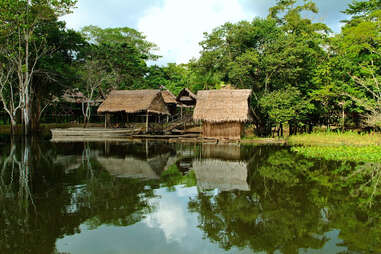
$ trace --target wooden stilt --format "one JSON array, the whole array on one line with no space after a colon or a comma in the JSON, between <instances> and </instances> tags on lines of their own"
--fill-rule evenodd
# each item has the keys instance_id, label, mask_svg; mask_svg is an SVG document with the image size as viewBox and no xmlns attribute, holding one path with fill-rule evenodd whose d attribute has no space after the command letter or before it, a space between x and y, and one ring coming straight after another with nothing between
<instances>
[{"instance_id":1,"label":"wooden stilt","mask_svg":"<svg viewBox=\"0 0 381 254\"><path fill-rule=\"evenodd\" d=\"M148 128L149 128L148 124L149 120L149 113L147 110L146 117L146 133L148 133Z\"/></svg>"},{"instance_id":2,"label":"wooden stilt","mask_svg":"<svg viewBox=\"0 0 381 254\"><path fill-rule=\"evenodd\" d=\"M149 146L148 141L147 139L145 144L146 152L146 157L148 160L149 152Z\"/></svg>"},{"instance_id":3,"label":"wooden stilt","mask_svg":"<svg viewBox=\"0 0 381 254\"><path fill-rule=\"evenodd\" d=\"M104 116L105 120L104 118L104 127L106 130L107 126L107 112Z\"/></svg>"}]
</instances>

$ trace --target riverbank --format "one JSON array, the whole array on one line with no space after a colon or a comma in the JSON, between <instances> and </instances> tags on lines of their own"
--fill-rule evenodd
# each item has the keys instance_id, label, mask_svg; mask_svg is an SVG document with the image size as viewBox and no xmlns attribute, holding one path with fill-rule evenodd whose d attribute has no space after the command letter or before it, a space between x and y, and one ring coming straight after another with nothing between
<instances>
[{"instance_id":1,"label":"riverbank","mask_svg":"<svg viewBox=\"0 0 381 254\"><path fill-rule=\"evenodd\" d=\"M149 138L170 140L172 142L184 142L197 143L202 142L230 143L253 144L277 144L300 145L312 146L341 145L364 146L374 145L379 146L381 145L381 133L361 134L354 132L316 132L309 134L302 134L283 137L285 138L274 138L250 136L246 136L239 140L232 140L224 139L220 140L210 139L204 139L195 135L188 136L179 134L180 135L136 135L130 138L142 138L151 139ZM51 124L41 124L40 134L43 136L50 136L53 129L59 129L61 133L63 130L78 129L83 129L83 124L67 123L57 124L56 122ZM0 134L10 135L10 130L9 125L0 125ZM91 128L98 129L102 129L103 125L101 124L89 124L87 130L91 130ZM99 136L106 136L104 137L97 137L97 140L100 139L104 140L110 138L106 132ZM121 132L117 129L108 129L108 132ZM75 140L79 141L83 140L76 134ZM121 135L117 135L113 138L124 139ZM18 133L21 133L21 126L18 126ZM87 141L93 140L93 136L86 140ZM65 141L65 136L58 141Z\"/></svg>"}]
</instances>

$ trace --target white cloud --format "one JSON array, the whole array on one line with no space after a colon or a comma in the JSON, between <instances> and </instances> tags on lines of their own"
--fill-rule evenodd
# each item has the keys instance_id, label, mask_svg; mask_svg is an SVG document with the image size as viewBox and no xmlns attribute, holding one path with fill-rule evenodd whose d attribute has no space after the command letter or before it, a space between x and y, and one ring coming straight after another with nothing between
<instances>
[{"instance_id":1,"label":"white cloud","mask_svg":"<svg viewBox=\"0 0 381 254\"><path fill-rule=\"evenodd\" d=\"M221 25L228 21L233 22L237 22L244 19L250 19L254 17L237 0L165 0L161 7L155 7L148 9L138 22L137 28L146 35L148 40L154 42L159 46L160 50L158 54L163 56L161 63L173 62L180 63L185 63L193 57L198 57L200 48L198 43L203 39L203 32L211 32L213 28Z\"/></svg>"},{"instance_id":2,"label":"white cloud","mask_svg":"<svg viewBox=\"0 0 381 254\"><path fill-rule=\"evenodd\" d=\"M188 225L185 217L185 213L184 209L177 199L172 199L168 197L165 199L160 199L160 198L150 201L156 203L157 209L154 213L148 214L146 218L143 221L148 227L153 228L160 228L164 234L168 243L173 241L181 243L186 236L187 228Z\"/></svg>"}]
</instances>

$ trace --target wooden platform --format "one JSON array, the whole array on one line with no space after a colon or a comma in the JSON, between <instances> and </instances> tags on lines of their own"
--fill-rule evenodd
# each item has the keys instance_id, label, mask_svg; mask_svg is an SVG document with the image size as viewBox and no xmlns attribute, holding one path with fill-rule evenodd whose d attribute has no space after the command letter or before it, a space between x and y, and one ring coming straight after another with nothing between
<instances>
[{"instance_id":1,"label":"wooden platform","mask_svg":"<svg viewBox=\"0 0 381 254\"><path fill-rule=\"evenodd\" d=\"M200 134L194 133L186 133L170 135L161 135L143 134L139 134L139 130L131 129L116 129L94 128L68 128L66 129L51 129L53 143L54 142L62 142L69 141L67 142L96 141L120 141L132 139L161 139L166 140L182 138L185 139L198 139L200 136Z\"/></svg>"}]
</instances>

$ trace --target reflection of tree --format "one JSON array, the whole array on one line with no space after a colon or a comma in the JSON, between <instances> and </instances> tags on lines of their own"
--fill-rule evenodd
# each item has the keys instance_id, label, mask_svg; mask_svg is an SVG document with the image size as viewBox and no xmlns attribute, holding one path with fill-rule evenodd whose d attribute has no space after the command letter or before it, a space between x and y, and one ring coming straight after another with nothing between
<instances>
[{"instance_id":1,"label":"reflection of tree","mask_svg":"<svg viewBox=\"0 0 381 254\"><path fill-rule=\"evenodd\" d=\"M186 187L191 187L196 185L197 183L196 176L193 170L190 170L184 173L180 171L176 164L173 164L165 171L161 174L161 180L163 183L163 185L167 187L169 191L175 191L175 186L178 185L183 185Z\"/></svg>"},{"instance_id":2,"label":"reflection of tree","mask_svg":"<svg viewBox=\"0 0 381 254\"><path fill-rule=\"evenodd\" d=\"M14 144L10 147L1 147L0 168L0 202L1 206L0 215L0 253L53 253L55 249L55 243L58 238L80 232L79 226L85 222L92 228L102 224L129 225L140 221L146 213L152 211L152 205L146 200L154 195L152 189L158 186L158 183L144 182L132 179L119 179L111 177L100 165L96 159L96 153L86 144L82 150L76 151L77 159L73 160L73 156L63 156L52 148L49 144L23 141L23 143ZM75 170L66 171L66 167L72 164L76 166ZM149 184L153 188L145 188Z\"/></svg>"},{"instance_id":3,"label":"reflection of tree","mask_svg":"<svg viewBox=\"0 0 381 254\"><path fill-rule=\"evenodd\" d=\"M329 239L324 234L334 229L339 229L341 238L350 251L369 252L378 252L381 241L380 226L380 216L377 210L366 208L359 208L359 200L349 196L347 189L334 189L333 181L340 181L330 175L333 169L339 169L343 166L338 162L316 161L302 157L290 152L286 147L282 149L258 149L249 161L249 176L250 192L237 191L229 192L221 192L217 194L199 193L197 197L192 199L189 204L189 211L199 213L199 226L208 238L216 242L223 248L227 250L235 246L241 248L248 247L256 251L264 251L268 253L274 253L277 249L283 253L298 253L301 248L321 249ZM343 165L344 169L349 165Z\"/></svg>"},{"instance_id":4,"label":"reflection of tree","mask_svg":"<svg viewBox=\"0 0 381 254\"><path fill-rule=\"evenodd\" d=\"M136 179L112 177L98 158L125 158L127 155L148 161L158 157L167 158L164 154L173 153L173 147L164 144L148 146L148 156L145 144L138 144L134 153L134 145L114 144L107 147L109 154L105 153L103 144L88 143L83 145L38 143L32 140L0 147L0 253L20 253L33 254L54 252L56 240L66 235L70 235L80 232L80 225L84 223L93 229L103 224L122 226L131 225L139 221L156 208L152 200L154 189L165 186L171 190L177 185L194 186L196 182L195 172L191 171L183 172L176 167L176 160L169 163L170 167L161 173L160 179L144 181ZM381 253L381 228L380 203L376 200L373 208L358 205L361 201L355 193L350 193L351 181L339 185L343 178L335 176L335 172L351 171L356 165L320 160L313 160L298 156L283 147L263 147L241 147L240 154L249 167L248 180L251 191L223 191L218 193L202 192L190 200L189 210L199 214L199 226L208 238L226 249L234 247L248 247L256 251L295 253L301 248L320 249L328 240L323 234L337 228L340 232L340 237L349 250L360 253ZM184 156L192 156L199 161L202 153L184 152ZM164 163L154 163L160 168ZM192 151L200 148L195 146Z\"/></svg>"}]
</instances>

